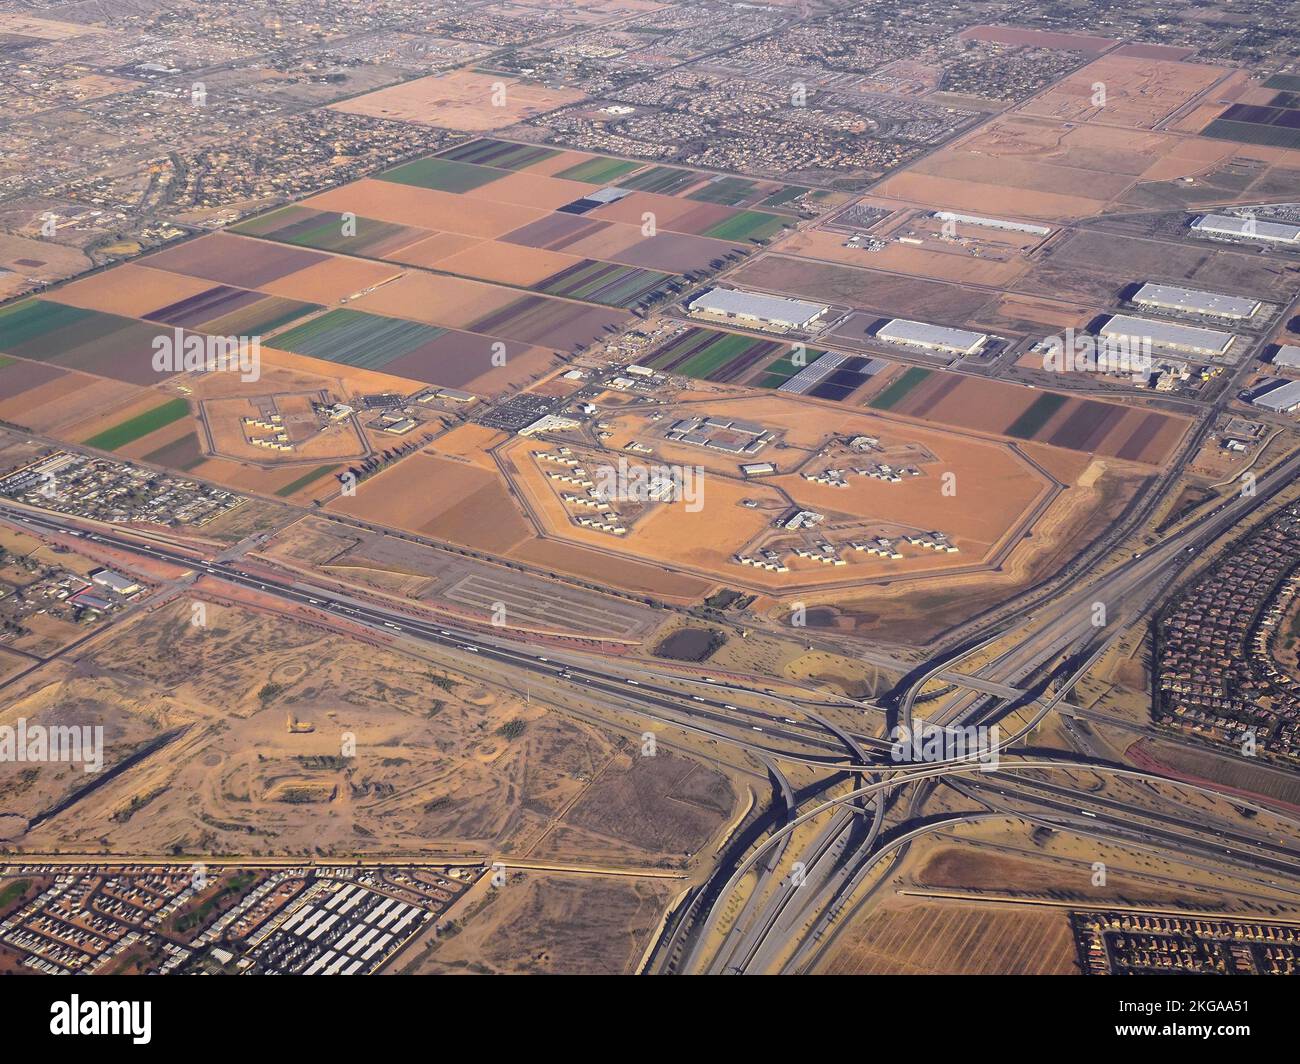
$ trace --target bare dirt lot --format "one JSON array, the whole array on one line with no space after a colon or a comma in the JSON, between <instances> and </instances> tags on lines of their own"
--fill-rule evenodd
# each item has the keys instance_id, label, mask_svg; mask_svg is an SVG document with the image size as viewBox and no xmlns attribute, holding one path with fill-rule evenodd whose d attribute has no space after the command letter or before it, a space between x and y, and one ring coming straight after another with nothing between
<instances>
[{"instance_id":1,"label":"bare dirt lot","mask_svg":"<svg viewBox=\"0 0 1300 1064\"><path fill-rule=\"evenodd\" d=\"M417 79L332 105L332 109L378 118L410 122L469 132L480 132L498 129L584 98L582 92L550 88L508 77L458 69L449 73Z\"/></svg>"}]
</instances>

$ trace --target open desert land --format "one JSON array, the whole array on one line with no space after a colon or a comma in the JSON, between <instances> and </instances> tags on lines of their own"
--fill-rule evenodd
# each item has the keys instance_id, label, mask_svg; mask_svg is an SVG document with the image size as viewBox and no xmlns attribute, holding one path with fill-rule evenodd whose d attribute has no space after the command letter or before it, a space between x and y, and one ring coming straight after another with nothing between
<instances>
[{"instance_id":1,"label":"open desert land","mask_svg":"<svg viewBox=\"0 0 1300 1064\"><path fill-rule=\"evenodd\" d=\"M1069 126L1030 114L1004 114L887 179L874 191L878 195L934 209L949 209L990 216L1062 221L1096 216L1114 204L1125 202L1126 195L1150 173L1160 182L1196 174L1230 153L1189 148L1187 135L1142 129L1083 124Z\"/></svg>"},{"instance_id":2,"label":"open desert land","mask_svg":"<svg viewBox=\"0 0 1300 1064\"><path fill-rule=\"evenodd\" d=\"M47 241L36 240L10 233L0 233L0 298L8 298L30 289L33 281L39 284L49 284L77 275L91 268L94 264L81 250Z\"/></svg>"},{"instance_id":3,"label":"open desert land","mask_svg":"<svg viewBox=\"0 0 1300 1064\"><path fill-rule=\"evenodd\" d=\"M1048 88L1020 107L1018 112L1070 123L1094 123L1140 129L1158 128L1162 122L1235 73L1231 68L1198 63L1173 61L1147 56L1108 55L1099 58ZM1104 86L1105 96L1095 98L1097 82Z\"/></svg>"},{"instance_id":4,"label":"open desert land","mask_svg":"<svg viewBox=\"0 0 1300 1064\"><path fill-rule=\"evenodd\" d=\"M665 880L515 871L504 886L467 910L457 935L434 940L402 970L411 974L554 974L612 975L633 973L660 922L661 915L681 890L680 884Z\"/></svg>"},{"instance_id":5,"label":"open desert land","mask_svg":"<svg viewBox=\"0 0 1300 1064\"><path fill-rule=\"evenodd\" d=\"M780 254L932 279L989 286L1007 286L1024 274L1031 263L1021 255L1023 241L1005 243L987 239L987 232L972 226L958 226L958 239L947 240L938 233L943 222L918 215L906 225L891 228L888 232L873 228L872 236L907 234L910 238L925 240L924 246L890 242L880 250L869 252L859 247L845 247L845 234L822 228L806 229L789 235L775 246Z\"/></svg>"},{"instance_id":6,"label":"open desert land","mask_svg":"<svg viewBox=\"0 0 1300 1064\"><path fill-rule=\"evenodd\" d=\"M1080 230L1062 234L1052 245L1052 255L1035 263L1031 270L1011 286L1013 292L1078 302L1090 306L1114 306L1117 295L1130 283L1148 280L1231 294L1237 293L1285 305L1294 294L1300 267L1233 248L1183 245L1119 233Z\"/></svg>"},{"instance_id":7,"label":"open desert land","mask_svg":"<svg viewBox=\"0 0 1300 1064\"><path fill-rule=\"evenodd\" d=\"M331 109L377 118L404 121L467 132L484 132L505 127L586 98L581 92L567 89L554 89L508 76L463 69L406 82L331 105Z\"/></svg>"},{"instance_id":8,"label":"open desert land","mask_svg":"<svg viewBox=\"0 0 1300 1064\"><path fill-rule=\"evenodd\" d=\"M397 601L403 600L485 624L492 621L498 602L506 606L506 628L637 644L662 622L662 615L639 603L525 573L423 544L361 529L310 515L285 528L257 552L279 566L288 566L332 579L345 580Z\"/></svg>"},{"instance_id":9,"label":"open desert land","mask_svg":"<svg viewBox=\"0 0 1300 1064\"><path fill-rule=\"evenodd\" d=\"M968 320L968 327L1003 335L1024 335L1036 337L1060 335L1069 327L1081 332L1101 307L1102 300L1090 307L1044 296L1009 294L1001 296L994 304L987 305L980 313ZM1043 355L1039 353L1026 355L1026 365L1033 364L1042 367Z\"/></svg>"},{"instance_id":10,"label":"open desert land","mask_svg":"<svg viewBox=\"0 0 1300 1064\"><path fill-rule=\"evenodd\" d=\"M75 660L54 662L19 680L3 715L47 723L92 713L106 724L106 771L88 781L79 766L55 767L8 800L7 845L20 849L98 849L103 838L114 852L288 854L402 852L505 857L543 847L550 861L607 861L612 848L627 867L683 867L731 818L737 794L725 775L678 754L643 759L622 752L627 740L512 696L502 695L376 640L362 641L248 606L208 601L206 627L194 629L187 600L136 617L79 650ZM355 756L340 756L348 735L355 737ZM311 730L289 731L288 719Z\"/></svg>"},{"instance_id":11,"label":"open desert land","mask_svg":"<svg viewBox=\"0 0 1300 1064\"><path fill-rule=\"evenodd\" d=\"M996 296L991 290L923 278L890 274L869 269L792 257L774 252L757 255L729 277L738 284L756 291L849 306L885 317L901 317L941 324L957 324L968 320Z\"/></svg>"},{"instance_id":12,"label":"open desert land","mask_svg":"<svg viewBox=\"0 0 1300 1064\"><path fill-rule=\"evenodd\" d=\"M1073 936L1065 911L1037 911L1028 906L998 906L927 901L891 897L855 919L829 953L820 971L835 975L883 975L914 974L975 975L986 974L1049 975L1080 974Z\"/></svg>"}]
</instances>

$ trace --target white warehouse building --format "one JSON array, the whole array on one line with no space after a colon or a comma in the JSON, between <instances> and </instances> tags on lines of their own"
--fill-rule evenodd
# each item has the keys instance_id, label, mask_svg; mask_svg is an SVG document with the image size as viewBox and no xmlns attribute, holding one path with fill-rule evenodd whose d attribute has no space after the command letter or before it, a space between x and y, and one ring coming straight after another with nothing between
<instances>
[{"instance_id":1,"label":"white warehouse building","mask_svg":"<svg viewBox=\"0 0 1300 1064\"><path fill-rule=\"evenodd\" d=\"M1113 315L1100 331L1100 335L1105 338L1121 339L1133 342L1145 342L1148 338L1153 346L1169 348L1207 355L1222 355L1234 339L1233 334L1219 331L1124 315Z\"/></svg>"},{"instance_id":2,"label":"white warehouse building","mask_svg":"<svg viewBox=\"0 0 1300 1064\"><path fill-rule=\"evenodd\" d=\"M1291 413L1300 407L1300 381L1290 381L1254 397L1251 401L1253 405L1268 410L1279 413Z\"/></svg>"},{"instance_id":3,"label":"white warehouse building","mask_svg":"<svg viewBox=\"0 0 1300 1064\"><path fill-rule=\"evenodd\" d=\"M1036 235L1048 235L1053 231L1049 226L971 215L945 210L935 212L934 217L939 220L966 224L978 227L1026 233Z\"/></svg>"},{"instance_id":4,"label":"white warehouse building","mask_svg":"<svg viewBox=\"0 0 1300 1064\"><path fill-rule=\"evenodd\" d=\"M1295 369L1300 367L1300 346L1294 345L1281 345L1273 357L1272 362L1276 366Z\"/></svg>"},{"instance_id":5,"label":"white warehouse building","mask_svg":"<svg viewBox=\"0 0 1300 1064\"><path fill-rule=\"evenodd\" d=\"M1300 247L1300 226L1232 215L1209 214L1198 217L1190 227L1197 232L1217 236L1240 237Z\"/></svg>"},{"instance_id":6,"label":"white warehouse building","mask_svg":"<svg viewBox=\"0 0 1300 1064\"><path fill-rule=\"evenodd\" d=\"M743 324L758 323L758 327L769 325L785 328L807 329L829 310L829 306L797 300L719 288L713 288L691 299L687 306L690 313L732 318Z\"/></svg>"},{"instance_id":7,"label":"white warehouse building","mask_svg":"<svg viewBox=\"0 0 1300 1064\"><path fill-rule=\"evenodd\" d=\"M1230 296L1156 283L1146 283L1133 295L1132 302L1142 306L1187 312L1229 319L1247 319L1255 315L1261 307L1261 301L1249 298Z\"/></svg>"},{"instance_id":8,"label":"white warehouse building","mask_svg":"<svg viewBox=\"0 0 1300 1064\"><path fill-rule=\"evenodd\" d=\"M940 326L927 323L904 319L893 319L875 333L877 338L888 341L947 353L968 355L977 352L988 340L988 334Z\"/></svg>"}]
</instances>

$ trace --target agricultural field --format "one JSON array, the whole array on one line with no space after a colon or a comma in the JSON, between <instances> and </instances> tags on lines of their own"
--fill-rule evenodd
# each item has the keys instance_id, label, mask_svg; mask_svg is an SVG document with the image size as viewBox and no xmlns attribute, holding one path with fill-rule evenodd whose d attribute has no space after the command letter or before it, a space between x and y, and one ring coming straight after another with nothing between
<instances>
[{"instance_id":1,"label":"agricultural field","mask_svg":"<svg viewBox=\"0 0 1300 1064\"><path fill-rule=\"evenodd\" d=\"M645 364L664 372L717 382L734 382L755 365L775 357L786 345L772 341L700 327L692 327L667 343L646 360Z\"/></svg>"},{"instance_id":2,"label":"agricultural field","mask_svg":"<svg viewBox=\"0 0 1300 1064\"><path fill-rule=\"evenodd\" d=\"M1152 465L1165 464L1191 425L1187 418L1104 401L1077 398L943 371L911 367L893 377L866 401L869 408L952 427L1042 443L1061 448Z\"/></svg>"},{"instance_id":3,"label":"agricultural field","mask_svg":"<svg viewBox=\"0 0 1300 1064\"><path fill-rule=\"evenodd\" d=\"M174 399L161 404L116 425L82 442L87 446L103 450L113 451L167 426L189 415L189 406L185 399Z\"/></svg>"},{"instance_id":4,"label":"agricultural field","mask_svg":"<svg viewBox=\"0 0 1300 1064\"><path fill-rule=\"evenodd\" d=\"M79 370L131 384L147 384L156 382L161 378L152 365L152 342L157 333L156 328L122 316L84 309L45 299L33 299L4 308L0 313L0 352L69 369Z\"/></svg>"}]
</instances>

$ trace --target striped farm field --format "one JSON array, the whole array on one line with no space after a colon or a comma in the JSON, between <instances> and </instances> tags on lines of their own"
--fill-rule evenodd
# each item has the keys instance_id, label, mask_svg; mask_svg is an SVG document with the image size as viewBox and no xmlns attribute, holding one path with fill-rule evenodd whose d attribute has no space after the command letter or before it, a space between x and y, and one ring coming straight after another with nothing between
<instances>
[{"instance_id":1,"label":"striped farm field","mask_svg":"<svg viewBox=\"0 0 1300 1064\"><path fill-rule=\"evenodd\" d=\"M867 403L870 407L960 430L969 430L1058 447L1078 452L1156 465L1166 462L1176 449L1192 422L1186 417L1108 401L1078 398L969 375L912 367Z\"/></svg>"},{"instance_id":2,"label":"striped farm field","mask_svg":"<svg viewBox=\"0 0 1300 1064\"><path fill-rule=\"evenodd\" d=\"M619 182L620 187L639 191L670 195L700 181L700 173L667 166L655 166L650 169L636 174Z\"/></svg>"},{"instance_id":3,"label":"striped farm field","mask_svg":"<svg viewBox=\"0 0 1300 1064\"><path fill-rule=\"evenodd\" d=\"M763 212L743 210L730 217L706 229L697 235L724 240L766 240L781 230L784 223L783 218Z\"/></svg>"},{"instance_id":4,"label":"striped farm field","mask_svg":"<svg viewBox=\"0 0 1300 1064\"><path fill-rule=\"evenodd\" d=\"M725 177L711 182L686 195L688 199L730 206L737 206L752 198L757 187L755 181L736 177Z\"/></svg>"},{"instance_id":5,"label":"striped farm field","mask_svg":"<svg viewBox=\"0 0 1300 1064\"><path fill-rule=\"evenodd\" d=\"M298 206L290 206L233 227L233 231L305 247L362 256L382 258L386 254L432 234L427 230L356 216L347 220L338 212L317 211Z\"/></svg>"},{"instance_id":6,"label":"striped farm field","mask_svg":"<svg viewBox=\"0 0 1300 1064\"><path fill-rule=\"evenodd\" d=\"M931 371L916 367L911 367L883 390L867 404L873 409L890 410L895 406L910 392L923 381L930 376Z\"/></svg>"},{"instance_id":7,"label":"striped farm field","mask_svg":"<svg viewBox=\"0 0 1300 1064\"><path fill-rule=\"evenodd\" d=\"M620 307L630 307L661 291L674 275L590 259L585 259L568 268L541 281L533 287L537 290L549 294Z\"/></svg>"},{"instance_id":8,"label":"striped farm field","mask_svg":"<svg viewBox=\"0 0 1300 1064\"><path fill-rule=\"evenodd\" d=\"M765 367L762 376L752 382L755 386L763 388L778 388L806 368L814 364L826 352L821 349L808 349L804 351L800 360L802 364L796 364L794 360L795 353L792 349Z\"/></svg>"},{"instance_id":9,"label":"striped farm field","mask_svg":"<svg viewBox=\"0 0 1300 1064\"><path fill-rule=\"evenodd\" d=\"M1067 396L1051 393L1045 393L1037 398L1031 406L1020 415L1006 430L1007 435L1025 439L1033 438L1067 401Z\"/></svg>"},{"instance_id":10,"label":"striped farm field","mask_svg":"<svg viewBox=\"0 0 1300 1064\"><path fill-rule=\"evenodd\" d=\"M278 497L287 497L304 487L323 477L333 471L340 468L340 464L327 464L315 468L302 475L274 492Z\"/></svg>"},{"instance_id":11,"label":"striped farm field","mask_svg":"<svg viewBox=\"0 0 1300 1064\"><path fill-rule=\"evenodd\" d=\"M598 157L561 171L554 175L557 178L583 182L598 185L605 185L626 174L638 169L644 164L618 159Z\"/></svg>"},{"instance_id":12,"label":"striped farm field","mask_svg":"<svg viewBox=\"0 0 1300 1064\"><path fill-rule=\"evenodd\" d=\"M96 312L43 300L33 300L6 308L0 312L0 349L8 350L41 338L54 331L94 317Z\"/></svg>"},{"instance_id":13,"label":"striped farm field","mask_svg":"<svg viewBox=\"0 0 1300 1064\"><path fill-rule=\"evenodd\" d=\"M413 161L377 175L380 180L422 188L454 193L461 193L483 186L504 176L502 171L437 157Z\"/></svg>"},{"instance_id":14,"label":"striped farm field","mask_svg":"<svg viewBox=\"0 0 1300 1064\"><path fill-rule=\"evenodd\" d=\"M662 371L717 382L734 381L755 364L775 355L784 346L776 342L702 328L691 328L653 355L647 364Z\"/></svg>"},{"instance_id":15,"label":"striped farm field","mask_svg":"<svg viewBox=\"0 0 1300 1064\"><path fill-rule=\"evenodd\" d=\"M439 159L514 170L522 170L559 154L559 150L528 144L518 144L486 138L456 146L439 154Z\"/></svg>"},{"instance_id":16,"label":"striped farm field","mask_svg":"<svg viewBox=\"0 0 1300 1064\"><path fill-rule=\"evenodd\" d=\"M178 420L189 415L188 401L177 397L82 441L87 446L108 451L114 451Z\"/></svg>"},{"instance_id":17,"label":"striped farm field","mask_svg":"<svg viewBox=\"0 0 1300 1064\"><path fill-rule=\"evenodd\" d=\"M366 369L377 369L441 337L447 330L428 325L346 309L337 309L289 330L275 338L274 346L294 353Z\"/></svg>"},{"instance_id":18,"label":"striped farm field","mask_svg":"<svg viewBox=\"0 0 1300 1064\"><path fill-rule=\"evenodd\" d=\"M47 299L35 299L0 310L0 350L13 355L134 384L150 384L158 381L160 375L152 366L152 346L160 327L119 315L67 306Z\"/></svg>"}]
</instances>

